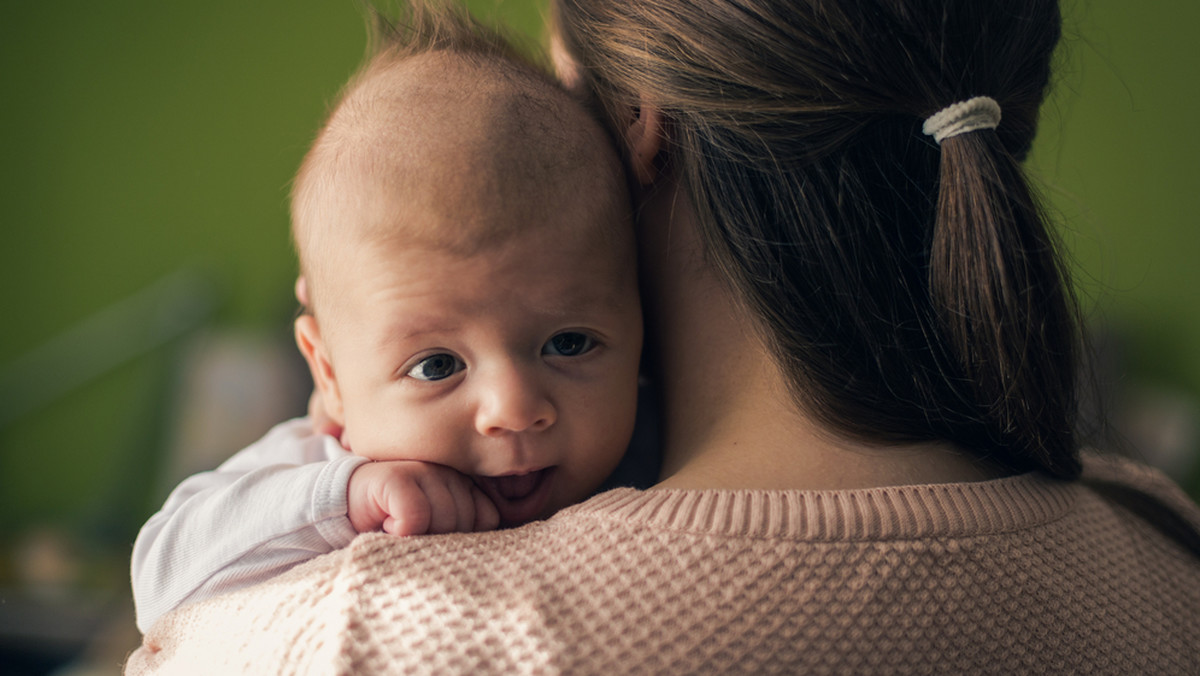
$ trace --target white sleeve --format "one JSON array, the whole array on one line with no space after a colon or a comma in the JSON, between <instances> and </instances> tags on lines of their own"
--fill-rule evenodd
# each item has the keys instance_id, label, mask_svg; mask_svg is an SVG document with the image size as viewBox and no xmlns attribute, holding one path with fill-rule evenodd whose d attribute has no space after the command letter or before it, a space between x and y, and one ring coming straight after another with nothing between
<instances>
[{"instance_id":1,"label":"white sleeve","mask_svg":"<svg viewBox=\"0 0 1200 676\"><path fill-rule=\"evenodd\" d=\"M234 455L215 470L191 476L174 489L161 509L142 527L134 546L131 569L138 628L144 633L159 616L181 605L259 583L305 561L348 544L356 535L347 515L347 486L351 472L368 460L348 453L331 437L313 435L309 420L302 418L279 424L259 441Z\"/></svg>"}]
</instances>

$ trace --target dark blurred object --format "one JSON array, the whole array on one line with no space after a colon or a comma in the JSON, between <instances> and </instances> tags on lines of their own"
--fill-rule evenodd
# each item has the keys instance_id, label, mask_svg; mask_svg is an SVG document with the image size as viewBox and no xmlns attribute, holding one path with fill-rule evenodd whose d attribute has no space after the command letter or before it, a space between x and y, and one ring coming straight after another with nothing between
<instances>
[{"instance_id":1,"label":"dark blurred object","mask_svg":"<svg viewBox=\"0 0 1200 676\"><path fill-rule=\"evenodd\" d=\"M1130 365L1130 354L1123 331L1110 325L1090 326L1089 337L1093 362L1088 380L1084 384L1083 406L1085 423L1085 440L1100 451L1126 455L1161 469L1196 498L1200 498L1200 399L1188 390L1152 379Z\"/></svg>"},{"instance_id":2,"label":"dark blurred object","mask_svg":"<svg viewBox=\"0 0 1200 676\"><path fill-rule=\"evenodd\" d=\"M4 584L0 589L0 672L7 675L74 674L118 674L122 656L137 646L137 635L132 626L127 587L118 568L120 557L113 551L89 551L65 532L44 528L27 532L12 549L4 563ZM107 654L104 669L87 672L70 670L83 656L97 653Z\"/></svg>"}]
</instances>

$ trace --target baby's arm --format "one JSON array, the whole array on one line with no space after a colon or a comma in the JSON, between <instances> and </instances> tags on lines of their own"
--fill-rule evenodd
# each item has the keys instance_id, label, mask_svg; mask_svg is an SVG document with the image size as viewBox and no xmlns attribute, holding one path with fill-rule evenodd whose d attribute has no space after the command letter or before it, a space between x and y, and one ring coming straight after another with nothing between
<instances>
[{"instance_id":1,"label":"baby's arm","mask_svg":"<svg viewBox=\"0 0 1200 676\"><path fill-rule=\"evenodd\" d=\"M348 454L330 437L313 435L309 421L300 418L277 426L258 442L235 455L216 470L191 476L175 489L162 508L143 527L135 543L132 561L132 581L139 628L144 632L158 616L182 604L255 584L309 559L347 544L357 533L347 517L347 488L351 474L368 460Z\"/></svg>"},{"instance_id":2,"label":"baby's arm","mask_svg":"<svg viewBox=\"0 0 1200 676\"><path fill-rule=\"evenodd\" d=\"M313 421L299 418L276 426L261 440L233 456L214 471L193 475L180 484L139 532L132 558L132 583L139 630L146 631L159 616L187 602L193 602L262 582L303 562L348 544L357 533L380 530L399 535L490 530L499 526L498 510L468 478L449 467L416 461L371 462L346 451L330 436L313 434Z\"/></svg>"}]
</instances>

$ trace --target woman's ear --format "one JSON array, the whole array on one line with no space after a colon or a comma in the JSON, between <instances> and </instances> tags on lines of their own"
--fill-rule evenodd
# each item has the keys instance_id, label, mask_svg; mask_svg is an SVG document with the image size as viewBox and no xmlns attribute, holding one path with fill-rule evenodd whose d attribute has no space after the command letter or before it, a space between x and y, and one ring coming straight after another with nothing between
<instances>
[{"instance_id":1,"label":"woman's ear","mask_svg":"<svg viewBox=\"0 0 1200 676\"><path fill-rule=\"evenodd\" d=\"M659 156L662 149L665 130L660 110L642 96L637 107L632 109L624 131L624 140L628 154L630 168L634 177L641 186L651 185L657 177L659 170Z\"/></svg>"},{"instance_id":2,"label":"woman's ear","mask_svg":"<svg viewBox=\"0 0 1200 676\"><path fill-rule=\"evenodd\" d=\"M335 372L329 357L327 347L323 341L317 321L312 315L302 315L295 320L294 328L296 343L307 363L315 386L322 396L325 412L337 425L345 427L343 404Z\"/></svg>"}]
</instances>

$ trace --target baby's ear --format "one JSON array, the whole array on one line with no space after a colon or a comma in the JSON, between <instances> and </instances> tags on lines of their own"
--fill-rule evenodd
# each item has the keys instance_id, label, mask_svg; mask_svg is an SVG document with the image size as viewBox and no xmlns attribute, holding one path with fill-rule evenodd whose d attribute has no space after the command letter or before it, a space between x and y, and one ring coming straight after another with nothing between
<instances>
[{"instance_id":1,"label":"baby's ear","mask_svg":"<svg viewBox=\"0 0 1200 676\"><path fill-rule=\"evenodd\" d=\"M651 185L657 177L659 168L659 155L662 150L665 131L661 111L644 97L640 97L639 106L630 109L623 133L623 138L628 155L630 168L635 178L641 186Z\"/></svg>"},{"instance_id":2,"label":"baby's ear","mask_svg":"<svg viewBox=\"0 0 1200 676\"><path fill-rule=\"evenodd\" d=\"M337 424L344 427L345 421L342 401L335 371L329 357L328 349L322 338L316 318L311 315L302 315L295 320L294 329L296 342L308 365L315 385L322 396L326 413Z\"/></svg>"}]
</instances>

